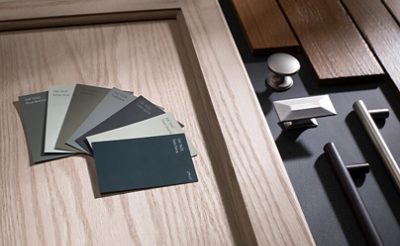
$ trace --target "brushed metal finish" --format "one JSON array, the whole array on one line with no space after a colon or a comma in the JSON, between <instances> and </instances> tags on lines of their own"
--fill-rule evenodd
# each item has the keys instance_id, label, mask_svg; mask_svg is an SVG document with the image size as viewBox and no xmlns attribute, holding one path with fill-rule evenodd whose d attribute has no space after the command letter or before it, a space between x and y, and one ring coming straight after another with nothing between
<instances>
[{"instance_id":1,"label":"brushed metal finish","mask_svg":"<svg viewBox=\"0 0 400 246\"><path fill-rule=\"evenodd\" d=\"M329 95L323 95L319 96L306 97L291 99L275 101L273 103L276 112L281 122L309 119L329 116L336 115L336 111L332 102Z\"/></svg>"},{"instance_id":2,"label":"brushed metal finish","mask_svg":"<svg viewBox=\"0 0 400 246\"><path fill-rule=\"evenodd\" d=\"M390 150L386 144L375 123L372 117L367 108L362 100L358 100L353 104L353 108L356 113L360 119L374 145L381 157L386 167L389 171L398 191L400 192L400 169Z\"/></svg>"},{"instance_id":3,"label":"brushed metal finish","mask_svg":"<svg viewBox=\"0 0 400 246\"><path fill-rule=\"evenodd\" d=\"M267 65L270 71L273 72L268 78L266 82L269 86L278 91L288 90L293 84L293 80L291 76L299 71L301 66L298 60L294 56L284 53L277 53L270 56L267 61Z\"/></svg>"},{"instance_id":4,"label":"brushed metal finish","mask_svg":"<svg viewBox=\"0 0 400 246\"><path fill-rule=\"evenodd\" d=\"M272 88L277 91L283 91L287 90L291 88L293 84L293 80L291 76L284 76L275 74L271 74L267 79L266 84L270 86Z\"/></svg>"},{"instance_id":5,"label":"brushed metal finish","mask_svg":"<svg viewBox=\"0 0 400 246\"><path fill-rule=\"evenodd\" d=\"M369 113L373 119L385 119L389 117L390 113L389 109L385 108L383 109L378 109L368 110Z\"/></svg>"},{"instance_id":6,"label":"brushed metal finish","mask_svg":"<svg viewBox=\"0 0 400 246\"><path fill-rule=\"evenodd\" d=\"M277 53L268 57L268 62L267 60L269 70L277 74L284 75L292 75L296 73L300 70L300 62L294 56L284 53Z\"/></svg>"},{"instance_id":7,"label":"brushed metal finish","mask_svg":"<svg viewBox=\"0 0 400 246\"><path fill-rule=\"evenodd\" d=\"M285 53L277 53L270 56L269 57L267 61L268 67L271 71L277 74L282 75L292 75L298 72L300 68L300 64L298 60L293 56Z\"/></svg>"},{"instance_id":8,"label":"brushed metal finish","mask_svg":"<svg viewBox=\"0 0 400 246\"><path fill-rule=\"evenodd\" d=\"M306 128L314 128L318 126L318 123L316 119L314 118L310 118L312 119L304 119L300 120L288 121L283 122L283 127L284 125L285 129L289 129Z\"/></svg>"}]
</instances>

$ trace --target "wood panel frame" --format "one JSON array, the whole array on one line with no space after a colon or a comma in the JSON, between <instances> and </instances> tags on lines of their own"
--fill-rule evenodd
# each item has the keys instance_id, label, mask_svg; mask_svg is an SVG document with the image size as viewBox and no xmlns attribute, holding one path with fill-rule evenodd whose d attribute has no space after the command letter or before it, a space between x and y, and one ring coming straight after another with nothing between
<instances>
[{"instance_id":1,"label":"wood panel frame","mask_svg":"<svg viewBox=\"0 0 400 246\"><path fill-rule=\"evenodd\" d=\"M100 0L83 2L41 1L33 3L0 4L0 31L10 31L53 27L161 19L176 19L181 29L182 44L189 55L182 54L182 59L187 61L185 68L193 83L187 83L190 89L196 96L198 117L209 123L200 126L206 141L214 142L213 146L218 146L207 150L214 164L214 171L219 178L218 184L235 241L238 245L262 245L266 244L313 245L314 242L275 144L232 38L217 2L213 0L186 1L146 0L131 1L127 0L109 1Z\"/></svg>"}]
</instances>

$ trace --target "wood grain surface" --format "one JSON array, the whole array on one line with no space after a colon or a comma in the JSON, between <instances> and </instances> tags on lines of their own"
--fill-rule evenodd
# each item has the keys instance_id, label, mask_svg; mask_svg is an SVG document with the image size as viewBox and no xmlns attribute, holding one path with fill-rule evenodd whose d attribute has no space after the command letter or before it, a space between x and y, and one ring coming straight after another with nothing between
<instances>
[{"instance_id":1,"label":"wood grain surface","mask_svg":"<svg viewBox=\"0 0 400 246\"><path fill-rule=\"evenodd\" d=\"M174 9L179 9L181 5L178 0L115 0L111 1L107 0L38 0L34 0L30 1L26 0L0 0L0 21L10 21L15 20L43 18L77 15L92 15L116 13L121 13L129 11L146 10L146 11Z\"/></svg>"},{"instance_id":2,"label":"wood grain surface","mask_svg":"<svg viewBox=\"0 0 400 246\"><path fill-rule=\"evenodd\" d=\"M133 244L156 245L164 244L177 245L192 241L207 244L233 244L232 237L218 189L193 105L179 59L171 29L176 28L176 24L171 21L164 21L75 28L1 34L0 43L2 71L8 71L2 77L2 145L1 149L2 163L2 188L3 194L1 236L4 245L28 244L33 245L80 245L87 244L100 245ZM194 161L201 181L195 184L156 189L143 192L135 192L103 198L97 198L97 183L91 183L91 176L95 181L95 174L89 172L88 167L94 165L92 158L76 157L29 167L29 162L21 124L12 103L19 95L46 90L49 84L65 84L82 82L110 87L114 86L145 95L156 103L165 107L185 123L185 129L201 153Z\"/></svg>"},{"instance_id":3,"label":"wood grain surface","mask_svg":"<svg viewBox=\"0 0 400 246\"><path fill-rule=\"evenodd\" d=\"M337 0L322 1L316 0L278 0L282 7L291 25L314 68L319 79L328 81L321 81L321 83L325 82L341 81L341 79L363 76L374 76L383 74L382 69L355 26L351 19L347 14L345 10Z\"/></svg>"},{"instance_id":4,"label":"wood grain surface","mask_svg":"<svg viewBox=\"0 0 400 246\"><path fill-rule=\"evenodd\" d=\"M393 16L394 16L398 23L400 23L400 2L396 0L382 0L382 1L386 6Z\"/></svg>"},{"instance_id":5,"label":"wood grain surface","mask_svg":"<svg viewBox=\"0 0 400 246\"><path fill-rule=\"evenodd\" d=\"M6 32L0 33L1 142L0 149L0 245L195 245L281 245L314 245L313 240L276 147L217 2L213 0L180 1L181 10L175 20L142 21L127 23ZM140 94L163 106L185 124L185 129L200 152L194 163L200 179L198 183L99 197L93 159L79 156L30 167L21 123L12 102L20 95L46 90L49 84L84 83L110 87L114 86ZM45 17L63 8L60 18L73 15L75 10L83 14L78 1L50 3L38 0L47 3L34 11L37 16ZM26 8L19 2L14 13L26 13L35 8L29 1ZM150 9L163 9L165 5L157 6L156 1L149 1ZM135 7L131 11L146 10L146 3L142 4L142 9ZM129 12L131 4L124 8L124 13ZM12 3L0 3L8 6Z\"/></svg>"},{"instance_id":6,"label":"wood grain surface","mask_svg":"<svg viewBox=\"0 0 400 246\"><path fill-rule=\"evenodd\" d=\"M284 17L276 1L274 0L232 0L233 5L239 18L242 27L251 49L253 53L258 53L272 51L281 49L282 50L292 49L298 46L296 39Z\"/></svg>"},{"instance_id":7,"label":"wood grain surface","mask_svg":"<svg viewBox=\"0 0 400 246\"><path fill-rule=\"evenodd\" d=\"M400 27L382 3L380 0L341 0L352 16L355 22L380 61L385 70L393 81L399 92L400 92L400 68L398 65L400 62Z\"/></svg>"}]
</instances>

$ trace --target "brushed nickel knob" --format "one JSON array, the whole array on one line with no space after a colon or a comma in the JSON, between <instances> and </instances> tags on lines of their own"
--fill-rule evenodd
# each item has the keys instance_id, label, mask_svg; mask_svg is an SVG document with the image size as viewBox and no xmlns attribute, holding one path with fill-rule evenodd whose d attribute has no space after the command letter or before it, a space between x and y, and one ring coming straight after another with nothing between
<instances>
[{"instance_id":1,"label":"brushed nickel knob","mask_svg":"<svg viewBox=\"0 0 400 246\"><path fill-rule=\"evenodd\" d=\"M282 91L287 90L292 87L293 83L292 75L296 74L300 69L300 64L298 60L294 56L284 53L277 53L270 56L267 61L267 65L269 69L272 73L268 78L266 82L269 86L278 91Z\"/></svg>"}]
</instances>

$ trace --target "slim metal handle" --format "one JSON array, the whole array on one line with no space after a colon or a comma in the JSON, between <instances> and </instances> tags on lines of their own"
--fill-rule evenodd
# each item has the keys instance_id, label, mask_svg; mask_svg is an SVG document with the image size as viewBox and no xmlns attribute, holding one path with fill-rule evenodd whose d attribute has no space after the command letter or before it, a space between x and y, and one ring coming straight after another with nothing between
<instances>
[{"instance_id":1,"label":"slim metal handle","mask_svg":"<svg viewBox=\"0 0 400 246\"><path fill-rule=\"evenodd\" d=\"M329 143L324 146L324 150L334 169L341 183L353 209L363 231L369 245L383 245L383 244L372 221L364 204L355 186L347 167L346 167L337 150L334 143Z\"/></svg>"},{"instance_id":2,"label":"slim metal handle","mask_svg":"<svg viewBox=\"0 0 400 246\"><path fill-rule=\"evenodd\" d=\"M365 128L375 147L379 153L386 167L389 171L398 191L400 192L400 169L390 150L386 144L377 127L371 115L371 111L369 111L362 100L358 100L353 104L353 108L360 119Z\"/></svg>"}]
</instances>

